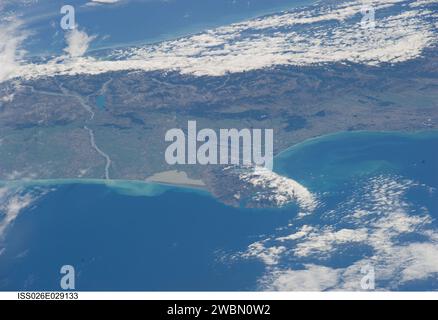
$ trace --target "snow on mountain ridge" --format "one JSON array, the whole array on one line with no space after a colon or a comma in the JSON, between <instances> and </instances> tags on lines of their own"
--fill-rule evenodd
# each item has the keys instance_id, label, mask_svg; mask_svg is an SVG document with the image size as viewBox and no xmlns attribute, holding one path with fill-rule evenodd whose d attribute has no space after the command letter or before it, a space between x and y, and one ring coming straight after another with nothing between
<instances>
[{"instance_id":1,"label":"snow on mountain ridge","mask_svg":"<svg viewBox=\"0 0 438 320\"><path fill-rule=\"evenodd\" d=\"M254 186L263 189L253 194L252 200L257 202L266 200L270 202L275 206L280 207L296 201L303 210L312 211L316 208L317 204L315 196L306 188L294 180L280 175L265 168L261 167L257 167L253 170L242 171L239 175L239 179Z\"/></svg>"}]
</instances>

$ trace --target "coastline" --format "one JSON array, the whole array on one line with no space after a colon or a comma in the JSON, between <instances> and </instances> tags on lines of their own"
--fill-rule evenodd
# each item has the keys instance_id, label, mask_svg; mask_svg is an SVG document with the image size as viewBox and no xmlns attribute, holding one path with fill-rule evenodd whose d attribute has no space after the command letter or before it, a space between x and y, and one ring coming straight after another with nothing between
<instances>
[{"instance_id":1,"label":"coastline","mask_svg":"<svg viewBox=\"0 0 438 320\"><path fill-rule=\"evenodd\" d=\"M160 194L167 190L174 188L191 191L206 193L210 194L205 184L202 180L189 179L184 171L171 170L169 171L159 172L151 176L144 180L136 180L114 179L107 180L103 179L81 179L81 178L20 180L0 180L0 187L11 187L16 188L23 187L46 186L68 185L77 184L104 185L117 191L124 194L137 195L152 196ZM371 135L375 136L384 135L392 135L400 137L413 139L420 138L426 138L434 136L438 137L438 130L424 130L411 132L399 131L364 131L341 131L310 138L286 148L274 156L274 160L283 158L303 148L311 146L322 142L326 142L349 135ZM274 167L274 172L278 172L278 168Z\"/></svg>"},{"instance_id":2,"label":"coastline","mask_svg":"<svg viewBox=\"0 0 438 320\"><path fill-rule=\"evenodd\" d=\"M405 131L394 131L376 130L370 131L366 130L348 131L339 131L335 132L308 138L291 146L286 148L274 155L274 159L283 157L287 153L295 151L301 148L305 147L322 142L329 141L335 138L337 138L352 134L380 135L392 135L401 137L412 138L419 135L423 138L430 135L438 135L438 129L433 129L431 130Z\"/></svg>"},{"instance_id":3,"label":"coastline","mask_svg":"<svg viewBox=\"0 0 438 320\"><path fill-rule=\"evenodd\" d=\"M0 188L4 187L9 188L38 187L51 187L77 184L90 185L99 185L108 187L122 194L144 196L153 196L158 195L170 189L180 189L197 192L207 192L206 188L197 185L174 182L144 181L146 180L131 180L115 179L111 180L99 179L90 179L72 178L64 179L46 179L24 180L0 180Z\"/></svg>"},{"instance_id":4,"label":"coastline","mask_svg":"<svg viewBox=\"0 0 438 320\"><path fill-rule=\"evenodd\" d=\"M174 170L165 171L156 173L145 180L145 182L159 183L164 184L187 186L197 188L203 188L207 185L201 180L190 179L185 171Z\"/></svg>"}]
</instances>

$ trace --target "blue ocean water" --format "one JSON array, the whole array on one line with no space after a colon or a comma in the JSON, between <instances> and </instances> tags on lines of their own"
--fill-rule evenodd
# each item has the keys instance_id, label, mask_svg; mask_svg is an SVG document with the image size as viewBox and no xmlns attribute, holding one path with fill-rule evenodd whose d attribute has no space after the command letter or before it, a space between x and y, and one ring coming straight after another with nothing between
<instances>
[{"instance_id":1,"label":"blue ocean water","mask_svg":"<svg viewBox=\"0 0 438 320\"><path fill-rule=\"evenodd\" d=\"M259 16L310 4L317 0L221 0L179 0L173 1L147 0L145 1L124 1L114 5L86 5L88 1L71 1L69 4L74 6L76 14L76 22L80 30L85 30L88 34L98 36L90 45L90 50L152 43L175 38L203 31L207 29L245 20ZM25 44L25 48L30 56L60 54L65 47L64 32L59 25L62 16L59 12L65 1L40 1L38 5L25 7L21 15L26 24L26 28L32 31L32 36L28 38Z\"/></svg>"},{"instance_id":2,"label":"blue ocean water","mask_svg":"<svg viewBox=\"0 0 438 320\"><path fill-rule=\"evenodd\" d=\"M400 133L390 132L344 132L308 140L288 149L276 157L274 170L281 174L290 175L295 179L303 182L311 189L315 188L321 191L328 190L333 190L333 187L341 186L371 175L386 174L400 174L409 178L414 178L432 187L438 187L438 139L437 132ZM306 158L310 161L302 161Z\"/></svg>"},{"instance_id":3,"label":"blue ocean water","mask_svg":"<svg viewBox=\"0 0 438 320\"><path fill-rule=\"evenodd\" d=\"M73 265L76 270L76 290L255 290L266 269L259 259L243 259L238 257L251 243L277 234L279 229L294 221L299 211L295 205L279 209L248 209L228 207L220 203L207 193L198 190L149 185L149 191L155 189L155 193L132 190L125 184L122 192L116 188L97 184L76 183L59 185L24 209L6 229L4 239L0 241L0 290L59 290L60 271L61 265ZM301 224L315 225L320 223L324 213L349 199L357 186L371 178L383 175L399 176L438 189L438 133L389 133L349 132L309 140L282 153L275 160L275 171L293 178L317 195L321 204L315 213L301 220ZM407 194L407 200L427 209L436 220L438 209L437 193L414 192ZM367 254L367 248L358 247L354 252L346 251L324 262L338 268L352 263L355 257ZM283 267L295 267L297 262L287 257L282 263ZM404 289L432 288L419 285ZM334 225L340 216L332 218ZM432 227L437 227L435 220Z\"/></svg>"}]
</instances>

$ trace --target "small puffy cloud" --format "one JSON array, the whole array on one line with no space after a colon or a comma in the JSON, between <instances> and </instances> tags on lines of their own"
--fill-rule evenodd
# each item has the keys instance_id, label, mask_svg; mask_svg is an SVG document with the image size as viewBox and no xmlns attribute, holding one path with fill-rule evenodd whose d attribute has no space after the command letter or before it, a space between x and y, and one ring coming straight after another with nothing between
<instances>
[{"instance_id":1,"label":"small puffy cloud","mask_svg":"<svg viewBox=\"0 0 438 320\"><path fill-rule=\"evenodd\" d=\"M421 279L426 279L431 276L438 276L438 245L435 243L414 243L407 246L400 246L398 252L398 257L406 262L406 267L402 271L402 281L405 282Z\"/></svg>"},{"instance_id":2,"label":"small puffy cloud","mask_svg":"<svg viewBox=\"0 0 438 320\"><path fill-rule=\"evenodd\" d=\"M340 270L318 265L308 264L304 270L280 270L274 271L268 280L269 284L266 289L268 290L281 291L322 291L331 289L338 284L340 275Z\"/></svg>"},{"instance_id":3,"label":"small puffy cloud","mask_svg":"<svg viewBox=\"0 0 438 320\"><path fill-rule=\"evenodd\" d=\"M121 1L119 0L91 0L88 4L92 5L97 4L113 4Z\"/></svg>"},{"instance_id":4,"label":"small puffy cloud","mask_svg":"<svg viewBox=\"0 0 438 320\"><path fill-rule=\"evenodd\" d=\"M67 32L66 37L67 47L63 50L71 57L80 57L84 55L88 48L90 43L95 39L95 36L90 36L84 31L78 29L74 29Z\"/></svg>"},{"instance_id":5,"label":"small puffy cloud","mask_svg":"<svg viewBox=\"0 0 438 320\"><path fill-rule=\"evenodd\" d=\"M264 246L263 242L255 242L249 246L249 250L242 256L246 258L253 257L261 259L266 265L276 265L280 257L286 249L284 246L273 247L267 248Z\"/></svg>"}]
</instances>

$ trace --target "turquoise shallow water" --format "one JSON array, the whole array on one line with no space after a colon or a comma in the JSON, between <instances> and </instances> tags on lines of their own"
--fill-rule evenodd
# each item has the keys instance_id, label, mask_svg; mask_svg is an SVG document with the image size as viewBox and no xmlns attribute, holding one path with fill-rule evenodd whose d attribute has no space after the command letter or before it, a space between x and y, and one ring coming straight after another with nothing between
<instances>
[{"instance_id":1,"label":"turquoise shallow water","mask_svg":"<svg viewBox=\"0 0 438 320\"><path fill-rule=\"evenodd\" d=\"M421 181L432 186L437 186L438 180L438 152L436 147L438 143L438 132L401 133L393 132L365 132L343 132L308 140L286 150L276 157L274 171L286 175L290 175L295 179L303 182L312 189L314 187L321 190L325 190L349 181L372 175L384 174L400 174L417 177Z\"/></svg>"},{"instance_id":2,"label":"turquoise shallow water","mask_svg":"<svg viewBox=\"0 0 438 320\"><path fill-rule=\"evenodd\" d=\"M75 266L77 276L76 288L80 290L252 290L260 288L260 280L266 272L266 265L258 258L242 258L242 254L252 242L282 234L282 229L290 224L304 225L339 224L349 202L372 178L385 176L411 180L426 187L409 191L403 200L413 204L410 215L427 208L433 220L438 216L438 197L434 189L438 188L438 133L415 133L411 134L389 133L349 132L319 138L302 143L280 154L275 160L275 170L300 182L318 197L320 205L312 215L296 220L299 210L293 205L285 208L264 210L230 208L218 202L208 194L202 191L164 186L125 182L106 185L98 182L80 183L65 181L61 184L52 181L45 184L10 187L8 195L3 195L0 220L3 236L0 242L0 290L59 290L59 269L64 263ZM369 248L359 247L324 259L325 265L344 268L363 255L369 254ZM7 223L5 213L11 213L9 204L25 203L14 221ZM430 281L402 287L406 289L438 289L436 281ZM280 268L299 268L302 263L289 256L281 259ZM399 241L412 241L412 236ZM430 226L436 230L436 220ZM356 206L367 205L359 202Z\"/></svg>"}]
</instances>

